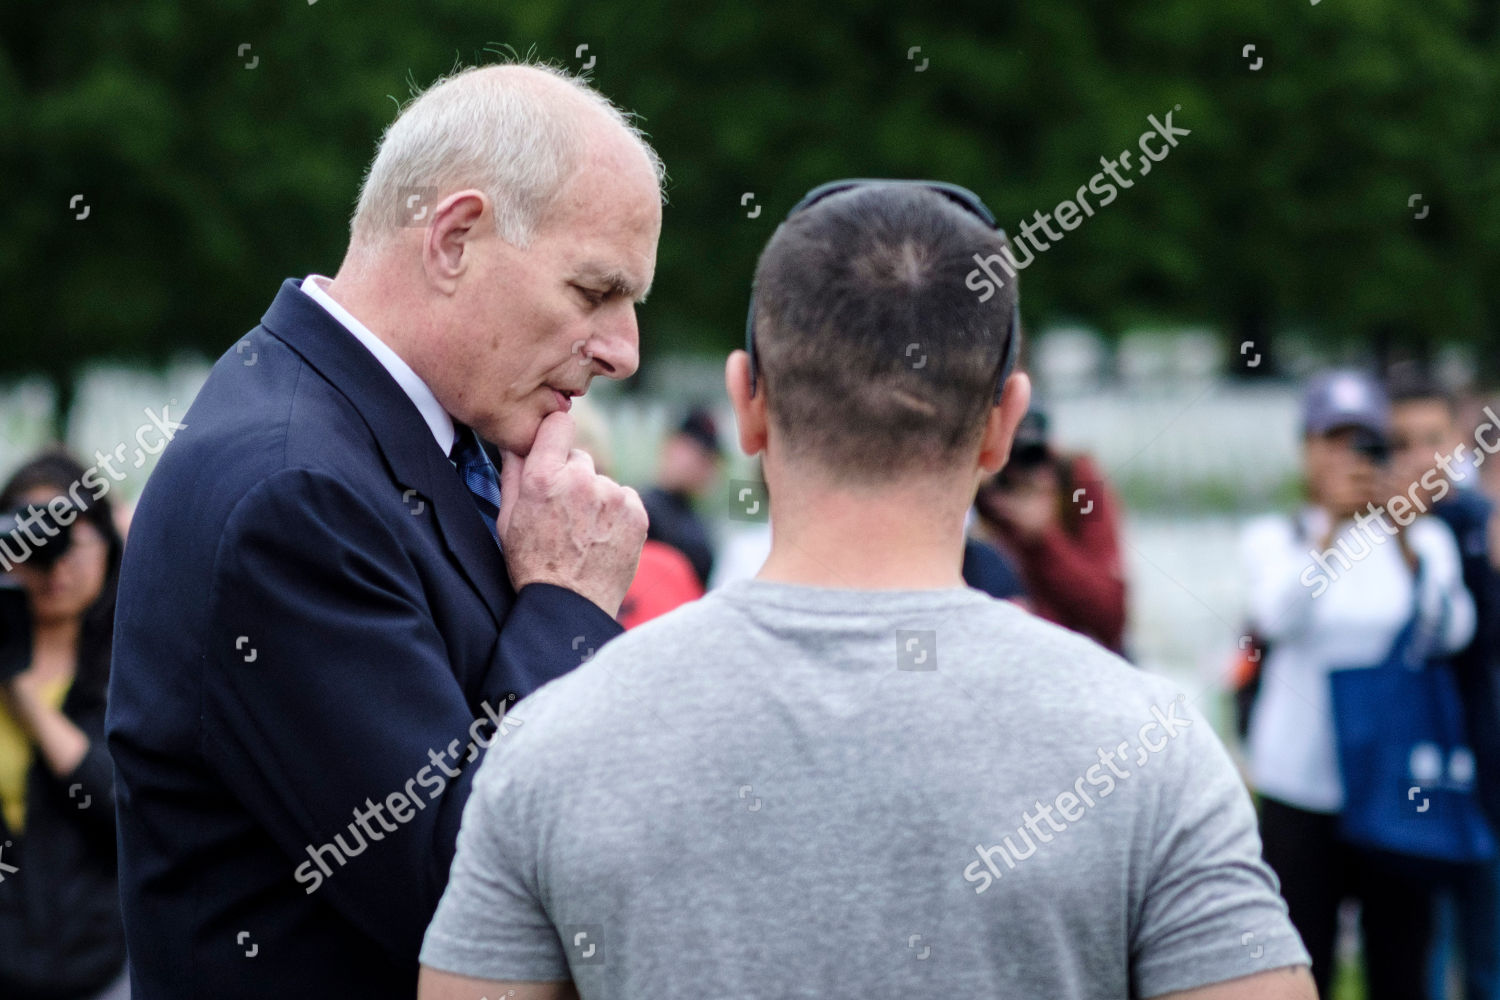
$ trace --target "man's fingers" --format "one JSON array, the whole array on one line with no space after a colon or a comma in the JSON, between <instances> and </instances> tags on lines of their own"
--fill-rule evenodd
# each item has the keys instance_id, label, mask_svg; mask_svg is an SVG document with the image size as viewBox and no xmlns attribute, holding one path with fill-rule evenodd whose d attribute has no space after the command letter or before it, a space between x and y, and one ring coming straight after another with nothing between
<instances>
[{"instance_id":1,"label":"man's fingers","mask_svg":"<svg viewBox=\"0 0 1500 1000\"><path fill-rule=\"evenodd\" d=\"M575 425L570 415L562 411L557 411L544 418L540 425L526 460L529 465L546 470L559 468L567 462L572 449L575 435Z\"/></svg>"},{"instance_id":2,"label":"man's fingers","mask_svg":"<svg viewBox=\"0 0 1500 1000\"><path fill-rule=\"evenodd\" d=\"M597 474L592 456L586 451L574 447L568 454L567 461L568 465L581 466L585 471L590 479Z\"/></svg>"},{"instance_id":3,"label":"man's fingers","mask_svg":"<svg viewBox=\"0 0 1500 1000\"><path fill-rule=\"evenodd\" d=\"M625 494L625 506L637 519L644 528L649 529L649 515L639 494L634 488L627 486L622 487Z\"/></svg>"},{"instance_id":4,"label":"man's fingers","mask_svg":"<svg viewBox=\"0 0 1500 1000\"><path fill-rule=\"evenodd\" d=\"M526 460L516 454L502 449L500 453L501 459L499 474L501 489L501 503L497 526L499 536L503 539L506 534L510 520L520 496L522 474Z\"/></svg>"}]
</instances>

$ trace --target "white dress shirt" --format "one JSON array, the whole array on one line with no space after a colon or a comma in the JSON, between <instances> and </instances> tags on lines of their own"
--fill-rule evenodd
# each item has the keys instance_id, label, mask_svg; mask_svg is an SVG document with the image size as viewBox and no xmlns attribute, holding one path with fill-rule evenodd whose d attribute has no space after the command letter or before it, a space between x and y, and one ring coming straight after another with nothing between
<instances>
[{"instance_id":1,"label":"white dress shirt","mask_svg":"<svg viewBox=\"0 0 1500 1000\"><path fill-rule=\"evenodd\" d=\"M301 290L321 306L362 344L386 370L411 400L426 422L444 455L450 455L456 435L454 422L427 385L392 349L327 293L324 287L331 279L321 275L309 275L301 284Z\"/></svg>"}]
</instances>

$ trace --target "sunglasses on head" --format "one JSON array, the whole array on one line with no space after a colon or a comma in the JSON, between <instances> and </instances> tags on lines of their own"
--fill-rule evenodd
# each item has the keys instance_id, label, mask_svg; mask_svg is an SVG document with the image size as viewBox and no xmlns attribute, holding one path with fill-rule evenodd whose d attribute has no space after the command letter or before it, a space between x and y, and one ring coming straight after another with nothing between
<instances>
[{"instance_id":1,"label":"sunglasses on head","mask_svg":"<svg viewBox=\"0 0 1500 1000\"><path fill-rule=\"evenodd\" d=\"M827 197L859 188L878 185L912 187L933 191L956 203L999 234L1003 240L1008 238L993 214L975 193L958 185L938 181L916 180L846 179L821 184L810 191L787 213L788 220ZM1006 346L1000 365L995 394L996 404L1000 400L1004 385L1015 366L1018 350L1018 295L1015 295L1006 335ZM746 351L749 357L751 396L756 392L757 365L754 332L755 314L755 288L752 284L746 327Z\"/></svg>"}]
</instances>

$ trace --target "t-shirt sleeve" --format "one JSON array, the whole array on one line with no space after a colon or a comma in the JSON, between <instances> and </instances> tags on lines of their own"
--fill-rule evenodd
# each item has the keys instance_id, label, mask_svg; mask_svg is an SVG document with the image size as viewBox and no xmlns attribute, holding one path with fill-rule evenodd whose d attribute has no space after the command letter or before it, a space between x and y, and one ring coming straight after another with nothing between
<instances>
[{"instance_id":1,"label":"t-shirt sleeve","mask_svg":"<svg viewBox=\"0 0 1500 1000\"><path fill-rule=\"evenodd\" d=\"M506 720L519 728L504 735L485 754L464 810L449 880L419 954L422 965L472 978L505 982L561 982L571 978L563 946L542 902L538 876L539 834L534 804L541 800L537 786L545 772L525 765L525 729L521 720Z\"/></svg>"},{"instance_id":2,"label":"t-shirt sleeve","mask_svg":"<svg viewBox=\"0 0 1500 1000\"><path fill-rule=\"evenodd\" d=\"M1142 846L1148 873L1133 929L1131 957L1135 994L1146 998L1196 988L1289 966L1310 964L1310 959L1289 919L1276 877L1262 859L1256 816L1248 794L1221 742L1200 714L1175 702L1165 717L1191 720L1176 736L1166 734L1172 745L1162 760L1160 793L1152 820L1140 828L1150 836Z\"/></svg>"}]
</instances>

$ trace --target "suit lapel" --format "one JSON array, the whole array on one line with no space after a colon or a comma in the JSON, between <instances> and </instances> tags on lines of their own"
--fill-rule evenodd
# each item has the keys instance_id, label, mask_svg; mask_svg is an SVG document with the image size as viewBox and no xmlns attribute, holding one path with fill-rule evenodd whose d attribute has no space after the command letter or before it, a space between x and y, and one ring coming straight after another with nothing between
<instances>
[{"instance_id":1,"label":"suit lapel","mask_svg":"<svg viewBox=\"0 0 1500 1000\"><path fill-rule=\"evenodd\" d=\"M358 340L314 300L301 291L299 279L287 279L261 322L264 327L294 350L344 395L366 423L395 480L398 497L411 490L433 508L441 537L471 586L481 597L500 626L513 594L503 558L460 476L438 445L416 406L381 364Z\"/></svg>"}]
</instances>

